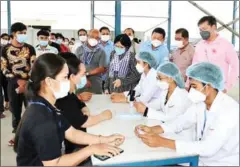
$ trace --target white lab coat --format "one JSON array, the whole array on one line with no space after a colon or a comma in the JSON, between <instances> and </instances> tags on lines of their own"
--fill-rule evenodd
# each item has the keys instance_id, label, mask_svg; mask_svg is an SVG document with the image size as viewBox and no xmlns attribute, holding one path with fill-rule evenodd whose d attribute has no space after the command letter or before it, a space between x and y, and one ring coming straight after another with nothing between
<instances>
[{"instance_id":1,"label":"white lab coat","mask_svg":"<svg viewBox=\"0 0 240 167\"><path fill-rule=\"evenodd\" d=\"M187 129L195 124L196 126L196 136L195 141L191 142L187 141L180 141L176 140L176 150L178 153L189 154L196 154L200 155L199 165L204 166L239 166L239 104L229 96L221 92L219 92L214 101L209 111L207 111L207 116L205 130L204 129L202 140L198 140L201 138L201 132L203 128L204 118L204 112L206 109L205 103L192 104L192 106L188 109L186 113L173 122L166 124L161 125L164 130L164 133L175 132L180 132Z\"/></svg>"},{"instance_id":2,"label":"white lab coat","mask_svg":"<svg viewBox=\"0 0 240 167\"><path fill-rule=\"evenodd\" d=\"M147 117L150 119L155 119L163 121L161 122L171 121L175 119L179 116L183 114L191 105L191 103L187 96L188 96L188 92L184 89L180 89L179 87L176 87L165 106L165 102L168 91L169 90L163 91L162 91L160 96L158 99L158 103L157 103L151 107L149 107Z\"/></svg>"},{"instance_id":3,"label":"white lab coat","mask_svg":"<svg viewBox=\"0 0 240 167\"><path fill-rule=\"evenodd\" d=\"M141 102L145 104L147 106L151 106L151 103L155 103L154 101L158 100L159 97L161 93L161 89L157 86L157 71L154 69L152 67L146 76L144 72L141 76L141 78L138 84L135 88L134 90L136 91L135 95L136 99L137 102ZM128 92L124 92L125 96L129 95L128 94Z\"/></svg>"}]
</instances>

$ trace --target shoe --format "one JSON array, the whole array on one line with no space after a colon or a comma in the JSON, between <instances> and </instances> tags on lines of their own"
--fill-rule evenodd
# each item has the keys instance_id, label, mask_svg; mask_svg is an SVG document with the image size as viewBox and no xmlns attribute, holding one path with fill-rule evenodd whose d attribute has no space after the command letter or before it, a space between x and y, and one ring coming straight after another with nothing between
<instances>
[{"instance_id":1,"label":"shoe","mask_svg":"<svg viewBox=\"0 0 240 167\"><path fill-rule=\"evenodd\" d=\"M8 142L8 146L14 146L14 142L15 141L11 140Z\"/></svg>"},{"instance_id":2,"label":"shoe","mask_svg":"<svg viewBox=\"0 0 240 167\"><path fill-rule=\"evenodd\" d=\"M0 116L1 119L7 117L2 113Z\"/></svg>"},{"instance_id":3,"label":"shoe","mask_svg":"<svg viewBox=\"0 0 240 167\"><path fill-rule=\"evenodd\" d=\"M12 133L16 133L16 129L14 128L12 131Z\"/></svg>"}]
</instances>

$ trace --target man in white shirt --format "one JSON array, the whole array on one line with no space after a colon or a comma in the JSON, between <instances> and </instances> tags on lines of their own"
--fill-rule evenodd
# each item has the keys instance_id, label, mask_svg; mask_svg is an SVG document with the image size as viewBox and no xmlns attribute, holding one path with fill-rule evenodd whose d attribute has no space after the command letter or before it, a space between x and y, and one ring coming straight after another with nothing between
<instances>
[{"instance_id":1,"label":"man in white shirt","mask_svg":"<svg viewBox=\"0 0 240 167\"><path fill-rule=\"evenodd\" d=\"M35 48L36 52L36 56L38 57L43 54L46 53L51 53L58 54L58 50L55 48L49 45L49 32L44 30L40 30L37 34L38 42L39 40L39 46L38 44Z\"/></svg>"}]
</instances>

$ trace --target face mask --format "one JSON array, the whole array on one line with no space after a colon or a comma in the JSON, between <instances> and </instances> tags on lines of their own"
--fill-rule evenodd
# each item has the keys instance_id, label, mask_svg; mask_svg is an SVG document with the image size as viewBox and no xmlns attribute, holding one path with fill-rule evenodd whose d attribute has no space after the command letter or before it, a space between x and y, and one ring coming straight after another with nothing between
<instances>
[{"instance_id":1,"label":"face mask","mask_svg":"<svg viewBox=\"0 0 240 167\"><path fill-rule=\"evenodd\" d=\"M175 41L176 46L179 48L183 48L184 47L183 42L184 41Z\"/></svg>"},{"instance_id":2,"label":"face mask","mask_svg":"<svg viewBox=\"0 0 240 167\"><path fill-rule=\"evenodd\" d=\"M56 42L57 44L61 44L63 40L61 39L57 39Z\"/></svg>"},{"instance_id":3,"label":"face mask","mask_svg":"<svg viewBox=\"0 0 240 167\"><path fill-rule=\"evenodd\" d=\"M110 41L110 35L102 35L101 38L102 41L107 42L109 39Z\"/></svg>"},{"instance_id":4,"label":"face mask","mask_svg":"<svg viewBox=\"0 0 240 167\"><path fill-rule=\"evenodd\" d=\"M25 34L17 34L17 39L16 40L20 43L25 43L27 40L27 35Z\"/></svg>"},{"instance_id":5,"label":"face mask","mask_svg":"<svg viewBox=\"0 0 240 167\"><path fill-rule=\"evenodd\" d=\"M208 40L210 37L210 32L208 31L201 31L200 34L203 40Z\"/></svg>"},{"instance_id":6,"label":"face mask","mask_svg":"<svg viewBox=\"0 0 240 167\"><path fill-rule=\"evenodd\" d=\"M1 44L3 45L7 45L8 44L8 40L2 39L1 40Z\"/></svg>"},{"instance_id":7,"label":"face mask","mask_svg":"<svg viewBox=\"0 0 240 167\"><path fill-rule=\"evenodd\" d=\"M79 40L82 42L85 42L87 40L87 36L79 36Z\"/></svg>"},{"instance_id":8,"label":"face mask","mask_svg":"<svg viewBox=\"0 0 240 167\"><path fill-rule=\"evenodd\" d=\"M82 76L84 77L81 77L80 83L76 84L77 89L81 89L85 87L84 86L87 84L87 80L86 76Z\"/></svg>"},{"instance_id":9,"label":"face mask","mask_svg":"<svg viewBox=\"0 0 240 167\"><path fill-rule=\"evenodd\" d=\"M188 98L194 103L198 103L203 102L206 100L206 95L202 93L202 92L195 89L196 88L191 88L188 94Z\"/></svg>"},{"instance_id":10,"label":"face mask","mask_svg":"<svg viewBox=\"0 0 240 167\"><path fill-rule=\"evenodd\" d=\"M159 81L158 79L157 84L157 85L160 89L165 90L167 90L169 88L169 84L165 81Z\"/></svg>"},{"instance_id":11,"label":"face mask","mask_svg":"<svg viewBox=\"0 0 240 167\"><path fill-rule=\"evenodd\" d=\"M151 43L154 47L157 47L161 45L163 43L161 41L157 40L152 40Z\"/></svg>"},{"instance_id":12,"label":"face mask","mask_svg":"<svg viewBox=\"0 0 240 167\"><path fill-rule=\"evenodd\" d=\"M57 81L60 83L60 88L59 92L55 92L52 90L54 95L56 99L59 99L64 97L67 96L68 93L70 89L70 81L69 80L67 81L61 82Z\"/></svg>"},{"instance_id":13,"label":"face mask","mask_svg":"<svg viewBox=\"0 0 240 167\"><path fill-rule=\"evenodd\" d=\"M92 38L88 39L88 41L89 45L93 47L97 45L98 43L98 41L96 39Z\"/></svg>"},{"instance_id":14,"label":"face mask","mask_svg":"<svg viewBox=\"0 0 240 167\"><path fill-rule=\"evenodd\" d=\"M130 40L132 41L134 37L133 36L129 36Z\"/></svg>"},{"instance_id":15,"label":"face mask","mask_svg":"<svg viewBox=\"0 0 240 167\"><path fill-rule=\"evenodd\" d=\"M48 41L46 41L40 40L39 43L40 46L47 46L48 45Z\"/></svg>"},{"instance_id":16,"label":"face mask","mask_svg":"<svg viewBox=\"0 0 240 167\"><path fill-rule=\"evenodd\" d=\"M123 55L121 54L125 53L125 48L123 48L115 47L115 51L116 55Z\"/></svg>"},{"instance_id":17,"label":"face mask","mask_svg":"<svg viewBox=\"0 0 240 167\"><path fill-rule=\"evenodd\" d=\"M139 64L137 64L136 67L137 70L140 74L144 72L144 68Z\"/></svg>"}]
</instances>

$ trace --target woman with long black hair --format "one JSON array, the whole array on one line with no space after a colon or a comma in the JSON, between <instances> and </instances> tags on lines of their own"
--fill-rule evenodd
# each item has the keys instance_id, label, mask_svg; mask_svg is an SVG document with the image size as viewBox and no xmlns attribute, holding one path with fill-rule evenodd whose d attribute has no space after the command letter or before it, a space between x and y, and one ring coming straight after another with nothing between
<instances>
[{"instance_id":1,"label":"woman with long black hair","mask_svg":"<svg viewBox=\"0 0 240 167\"><path fill-rule=\"evenodd\" d=\"M119 149L115 147L123 143L124 139L122 135L101 136L91 135L82 131L75 129L65 120L60 111L55 106L56 100L65 96L69 93L70 85L68 78L68 67L64 59L57 55L49 53L45 53L36 60L32 69L30 79L27 86L27 96L29 101L28 106L19 126L16 133L14 149L17 153L17 166L75 166L79 164L93 154L110 156L119 154ZM76 152L69 154L65 154L64 142L64 138L75 144L90 145Z\"/></svg>"}]
</instances>

